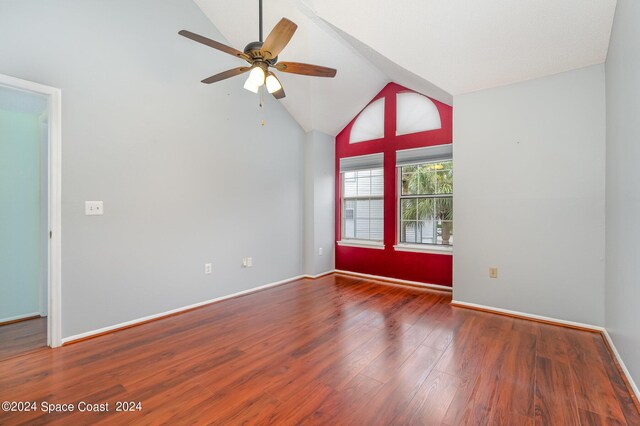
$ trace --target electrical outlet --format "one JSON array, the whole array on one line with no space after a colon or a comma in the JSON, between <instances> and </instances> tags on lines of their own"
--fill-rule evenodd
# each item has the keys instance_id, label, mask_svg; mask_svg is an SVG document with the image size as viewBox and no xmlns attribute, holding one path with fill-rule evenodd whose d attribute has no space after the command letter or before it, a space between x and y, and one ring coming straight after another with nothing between
<instances>
[{"instance_id":1,"label":"electrical outlet","mask_svg":"<svg viewBox=\"0 0 640 426\"><path fill-rule=\"evenodd\" d=\"M242 261L242 265L244 268L248 268L253 266L252 263L252 257L244 257Z\"/></svg>"},{"instance_id":2,"label":"electrical outlet","mask_svg":"<svg viewBox=\"0 0 640 426\"><path fill-rule=\"evenodd\" d=\"M85 201L85 215L89 216L90 215L103 215L103 201Z\"/></svg>"},{"instance_id":3,"label":"electrical outlet","mask_svg":"<svg viewBox=\"0 0 640 426\"><path fill-rule=\"evenodd\" d=\"M208 263L204 265L204 273L207 274L211 274L212 272L212 264L210 263Z\"/></svg>"},{"instance_id":4,"label":"electrical outlet","mask_svg":"<svg viewBox=\"0 0 640 426\"><path fill-rule=\"evenodd\" d=\"M498 276L498 268L496 267L490 267L489 270L489 277L492 278L497 278Z\"/></svg>"},{"instance_id":5,"label":"electrical outlet","mask_svg":"<svg viewBox=\"0 0 640 426\"><path fill-rule=\"evenodd\" d=\"M321 246L318 250L318 252L319 256L323 256L323 249Z\"/></svg>"}]
</instances>

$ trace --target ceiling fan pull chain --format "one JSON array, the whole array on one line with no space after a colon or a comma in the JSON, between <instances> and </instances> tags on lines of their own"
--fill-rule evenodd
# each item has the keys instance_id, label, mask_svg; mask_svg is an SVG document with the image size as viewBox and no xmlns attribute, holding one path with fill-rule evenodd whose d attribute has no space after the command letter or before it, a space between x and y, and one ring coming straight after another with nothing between
<instances>
[{"instance_id":1,"label":"ceiling fan pull chain","mask_svg":"<svg viewBox=\"0 0 640 426\"><path fill-rule=\"evenodd\" d=\"M261 126L264 126L265 123L264 118L264 108L265 110L264 103L264 84L260 89L260 106L262 118L261 119Z\"/></svg>"},{"instance_id":2,"label":"ceiling fan pull chain","mask_svg":"<svg viewBox=\"0 0 640 426\"><path fill-rule=\"evenodd\" d=\"M259 89L259 107L262 108L263 108L263 100L264 86L261 86Z\"/></svg>"}]
</instances>

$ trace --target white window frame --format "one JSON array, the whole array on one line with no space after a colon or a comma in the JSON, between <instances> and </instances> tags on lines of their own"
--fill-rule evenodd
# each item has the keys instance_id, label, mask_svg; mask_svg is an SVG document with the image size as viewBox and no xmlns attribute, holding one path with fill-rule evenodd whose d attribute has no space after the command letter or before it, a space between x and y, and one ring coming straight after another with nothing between
<instances>
[{"instance_id":1,"label":"white window frame","mask_svg":"<svg viewBox=\"0 0 640 426\"><path fill-rule=\"evenodd\" d=\"M406 243L400 242L401 238L401 228L402 224L401 209L401 203L403 199L410 198L429 198L424 196L413 196L407 197L402 195L402 166L396 166L396 189L397 193L396 214L396 244L393 246L395 251L408 252L427 253L449 255L453 255L453 245L424 244L412 243ZM434 162L451 161L452 158L429 161L428 160L415 164L424 164ZM432 198L439 198L442 196L433 196ZM453 192L450 196L453 197Z\"/></svg>"},{"instance_id":2,"label":"white window frame","mask_svg":"<svg viewBox=\"0 0 640 426\"><path fill-rule=\"evenodd\" d=\"M384 189L382 196L352 197L345 197L345 171L340 171L340 181L341 189L340 200L341 204L340 209L340 216L341 222L340 235L341 239L336 243L340 246L358 247L376 249L384 249L384 217L383 220L383 239L381 240L358 239L354 238L347 238L345 231L346 226L345 201L354 200L381 200L383 203L383 210L384 208ZM362 170L367 170L382 169L384 178L384 167L374 167ZM354 222L355 220L355 211L354 213Z\"/></svg>"}]
</instances>

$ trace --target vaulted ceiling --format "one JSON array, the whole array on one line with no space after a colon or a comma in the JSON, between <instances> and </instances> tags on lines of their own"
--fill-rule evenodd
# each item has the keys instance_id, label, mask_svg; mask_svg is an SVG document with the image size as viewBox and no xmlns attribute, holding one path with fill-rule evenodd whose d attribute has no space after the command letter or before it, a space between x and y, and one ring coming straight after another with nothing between
<instances>
[{"instance_id":1,"label":"vaulted ceiling","mask_svg":"<svg viewBox=\"0 0 640 426\"><path fill-rule=\"evenodd\" d=\"M288 96L280 102L306 131L317 130L333 135L337 134L387 82L393 81L449 104L455 95L527 80L605 62L616 0L483 0L264 0L264 36L284 16L298 24L298 29L291 42L280 56L280 60L312 63L339 69L335 79L316 78L279 73ZM247 43L258 39L258 0L194 0L232 46L242 50ZM238 81L238 90L242 90L242 81Z\"/></svg>"}]
</instances>

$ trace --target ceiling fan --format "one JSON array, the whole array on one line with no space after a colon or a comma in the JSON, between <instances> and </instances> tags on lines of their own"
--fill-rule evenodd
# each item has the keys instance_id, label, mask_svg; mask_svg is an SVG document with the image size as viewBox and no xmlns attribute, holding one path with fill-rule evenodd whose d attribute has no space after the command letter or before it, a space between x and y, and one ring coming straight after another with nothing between
<instances>
[{"instance_id":1,"label":"ceiling fan","mask_svg":"<svg viewBox=\"0 0 640 426\"><path fill-rule=\"evenodd\" d=\"M337 70L327 67L295 62L278 62L278 56L290 41L297 28L296 24L285 18L281 19L264 41L262 26L262 0L259 0L259 41L250 42L242 52L226 45L186 30L180 30L179 34L190 39L244 60L251 65L225 71L204 79L202 83L209 84L248 72L251 72L244 85L245 89L258 93L260 88L266 86L267 91L277 99L285 98L285 93L279 80L274 72L269 70L270 67L282 72L311 76L333 78L336 74Z\"/></svg>"}]
</instances>

